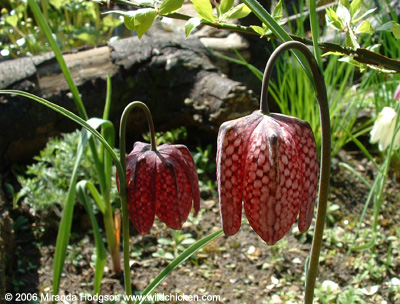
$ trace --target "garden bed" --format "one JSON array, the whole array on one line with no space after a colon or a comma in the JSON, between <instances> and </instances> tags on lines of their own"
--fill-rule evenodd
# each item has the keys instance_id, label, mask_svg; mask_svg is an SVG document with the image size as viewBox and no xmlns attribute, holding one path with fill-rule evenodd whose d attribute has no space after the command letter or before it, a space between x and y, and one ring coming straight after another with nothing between
<instances>
[{"instance_id":1,"label":"garden bed","mask_svg":"<svg viewBox=\"0 0 400 304\"><path fill-rule=\"evenodd\" d=\"M400 208L398 197L400 185L394 181L389 181L383 208L379 220L379 231L375 247L364 251L348 251L355 234L368 191L353 174L337 164L344 161L359 169L367 180L372 181L376 173L371 164L358 153L342 150L333 163L328 215L316 293L316 303L366 303L400 303L398 282L400 270L399 234ZM248 224L243 225L239 233L231 237L222 237L209 244L194 257L185 262L156 289L156 293L179 295L219 295L220 299L211 303L301 303L304 292L304 263L311 245L313 223L310 232L299 235L294 225L294 233L290 233L274 246L268 247L252 230ZM22 207L10 212L14 222L27 219L15 232L16 255L7 269L8 291L52 294L52 269L56 231L48 231L44 236L38 227L46 227L49 215L31 216L27 207ZM74 223L73 236L69 246L60 289L60 295L93 295L93 255L95 251L93 235L84 233L86 219L77 208ZM168 263L168 256L154 257L155 253L169 252L174 255L174 244L167 245L156 242L160 238L173 239L170 230L156 219L156 224L149 235L139 236L131 226L131 275L134 292L141 292ZM221 228L218 202L212 195L201 201L202 210L198 218L193 218L184 226L182 233L197 239ZM113 274L110 261L107 266L101 289L101 295L123 295L123 276ZM363 226L371 225L371 214L367 213ZM363 231L367 234L368 228L364 227Z\"/></svg>"}]
</instances>

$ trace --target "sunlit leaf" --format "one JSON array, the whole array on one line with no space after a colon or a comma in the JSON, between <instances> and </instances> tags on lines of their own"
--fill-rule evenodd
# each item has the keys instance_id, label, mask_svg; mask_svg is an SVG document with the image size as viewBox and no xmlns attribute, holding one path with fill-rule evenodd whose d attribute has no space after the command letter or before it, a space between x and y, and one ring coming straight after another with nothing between
<instances>
[{"instance_id":1,"label":"sunlit leaf","mask_svg":"<svg viewBox=\"0 0 400 304\"><path fill-rule=\"evenodd\" d=\"M49 0L49 3L53 6L58 10L59 10L64 7L66 1L64 0Z\"/></svg>"},{"instance_id":2,"label":"sunlit leaf","mask_svg":"<svg viewBox=\"0 0 400 304\"><path fill-rule=\"evenodd\" d=\"M370 23L368 20L365 20L359 25L355 31L357 33L366 33L371 34L375 32Z\"/></svg>"},{"instance_id":3,"label":"sunlit leaf","mask_svg":"<svg viewBox=\"0 0 400 304\"><path fill-rule=\"evenodd\" d=\"M195 17L194 17L188 20L185 25L185 31L186 39L190 34L191 32L201 24L201 18Z\"/></svg>"},{"instance_id":4,"label":"sunlit leaf","mask_svg":"<svg viewBox=\"0 0 400 304\"><path fill-rule=\"evenodd\" d=\"M357 41L356 37L354 33L350 28L346 34L346 45L354 49L356 49L360 48L360 46Z\"/></svg>"},{"instance_id":5,"label":"sunlit leaf","mask_svg":"<svg viewBox=\"0 0 400 304\"><path fill-rule=\"evenodd\" d=\"M171 14L172 13L180 9L181 8L184 1L185 0L164 0L161 5L159 9L160 14L165 15Z\"/></svg>"},{"instance_id":6,"label":"sunlit leaf","mask_svg":"<svg viewBox=\"0 0 400 304\"><path fill-rule=\"evenodd\" d=\"M261 36L264 36L266 32L267 31L263 28L259 26L250 26L253 30Z\"/></svg>"},{"instance_id":7,"label":"sunlit leaf","mask_svg":"<svg viewBox=\"0 0 400 304\"><path fill-rule=\"evenodd\" d=\"M18 17L15 13L14 15L10 15L5 18L4 21L13 27L16 27L18 23Z\"/></svg>"},{"instance_id":8,"label":"sunlit leaf","mask_svg":"<svg viewBox=\"0 0 400 304\"><path fill-rule=\"evenodd\" d=\"M124 21L127 28L133 31L136 30L137 34L139 38L140 39L143 35L150 28L154 21L156 16L156 10L151 8L145 8L141 9L137 9L139 10L125 12L124 17Z\"/></svg>"},{"instance_id":9,"label":"sunlit leaf","mask_svg":"<svg viewBox=\"0 0 400 304\"><path fill-rule=\"evenodd\" d=\"M341 21L334 10L330 8L329 8L327 9L326 10L326 21L328 26L332 26L335 28L339 30L343 30L344 28L344 27Z\"/></svg>"},{"instance_id":10,"label":"sunlit leaf","mask_svg":"<svg viewBox=\"0 0 400 304\"><path fill-rule=\"evenodd\" d=\"M234 3L234 0L221 0L220 7L221 14L227 13L226 12L230 9L231 9Z\"/></svg>"},{"instance_id":11,"label":"sunlit leaf","mask_svg":"<svg viewBox=\"0 0 400 304\"><path fill-rule=\"evenodd\" d=\"M102 19L103 25L107 27L114 28L122 24L123 22L120 18L116 18L110 14L108 15Z\"/></svg>"},{"instance_id":12,"label":"sunlit leaf","mask_svg":"<svg viewBox=\"0 0 400 304\"><path fill-rule=\"evenodd\" d=\"M400 25L398 24L392 27L392 32L396 39L400 39Z\"/></svg>"},{"instance_id":13,"label":"sunlit leaf","mask_svg":"<svg viewBox=\"0 0 400 304\"><path fill-rule=\"evenodd\" d=\"M351 16L349 11L345 6L340 3L339 4L336 10L336 14L339 19L346 25L349 25L351 20Z\"/></svg>"},{"instance_id":14,"label":"sunlit leaf","mask_svg":"<svg viewBox=\"0 0 400 304\"><path fill-rule=\"evenodd\" d=\"M353 19L352 22L353 23L355 23L363 19L364 19L373 13L378 9L376 8L372 8L374 9L371 9L366 12L358 18L357 19Z\"/></svg>"},{"instance_id":15,"label":"sunlit leaf","mask_svg":"<svg viewBox=\"0 0 400 304\"><path fill-rule=\"evenodd\" d=\"M360 11L362 2L362 0L353 0L350 5L350 13L352 18L356 16L357 16Z\"/></svg>"},{"instance_id":16,"label":"sunlit leaf","mask_svg":"<svg viewBox=\"0 0 400 304\"><path fill-rule=\"evenodd\" d=\"M251 11L244 3L242 3L232 9L227 13L224 16L224 18L240 19L245 17L252 12Z\"/></svg>"},{"instance_id":17,"label":"sunlit leaf","mask_svg":"<svg viewBox=\"0 0 400 304\"><path fill-rule=\"evenodd\" d=\"M400 24L399 24L394 21L389 21L378 28L377 30L382 31L388 31L392 32L396 39L400 39Z\"/></svg>"},{"instance_id":18,"label":"sunlit leaf","mask_svg":"<svg viewBox=\"0 0 400 304\"><path fill-rule=\"evenodd\" d=\"M280 0L276 6L275 7L272 13L272 17L277 21L280 21L282 19L283 15L283 10L282 1Z\"/></svg>"},{"instance_id":19,"label":"sunlit leaf","mask_svg":"<svg viewBox=\"0 0 400 304\"><path fill-rule=\"evenodd\" d=\"M349 1L347 0L340 0L340 3L345 7L349 9L350 7Z\"/></svg>"},{"instance_id":20,"label":"sunlit leaf","mask_svg":"<svg viewBox=\"0 0 400 304\"><path fill-rule=\"evenodd\" d=\"M210 22L215 22L213 21L217 18L213 14L212 8L211 4L209 0L192 0L194 9L195 9L198 14L204 19Z\"/></svg>"}]
</instances>

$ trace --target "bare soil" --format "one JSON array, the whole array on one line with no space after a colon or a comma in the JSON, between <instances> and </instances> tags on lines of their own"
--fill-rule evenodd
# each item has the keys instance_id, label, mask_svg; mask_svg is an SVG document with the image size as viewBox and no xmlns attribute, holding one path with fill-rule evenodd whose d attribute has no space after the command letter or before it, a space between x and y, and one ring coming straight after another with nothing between
<instances>
[{"instance_id":1,"label":"bare soil","mask_svg":"<svg viewBox=\"0 0 400 304\"><path fill-rule=\"evenodd\" d=\"M246 223L237 234L231 237L222 237L212 242L167 277L154 292L175 295L218 295L220 300L199 301L198 303L301 303L304 295L304 264L310 250L312 239L312 230L302 235L296 232L296 228L275 246L269 248ZM400 221L399 177L391 173L387 187L387 193L379 218L379 239L376 246L363 252L348 252L352 239L344 242L340 235L355 231L368 195L368 187L352 174L341 166L339 162L347 162L372 183L376 174L372 165L358 154L341 151L336 159L332 160L332 173L329 206L339 206L328 213L327 230L336 232L326 235L321 257L318 283L333 281L344 291L351 287L365 287L366 292L360 295L364 303L400 303L394 292L386 283L400 275L400 261L399 250L391 246L400 244L396 230ZM20 216L29 220L15 231L15 247L9 257L9 263L6 273L8 292L52 294L52 271L56 233L54 225L48 223L49 215L32 217L26 207L11 211L10 214L15 223ZM94 247L93 235L87 229L87 218L81 215L85 213L77 206L75 210L76 216L61 283L60 295L93 294L94 265L93 261ZM168 265L168 260L152 256L161 248L156 239L162 237L171 238L171 231L157 220L150 234L140 237L131 226L131 274L133 290L137 293L144 289L161 270ZM211 195L203 200L199 222L193 221L186 223L182 233L190 233L193 238L199 239L220 228L220 218L217 199ZM101 295L120 295L124 294L123 277L113 273L110 258L101 289ZM368 262L373 257L378 266L387 264L390 259L390 266L370 269L364 279L361 275L367 270L358 265ZM325 298L336 291L325 290L325 294L316 293L316 303L328 303ZM368 211L363 225L368 227L373 222ZM167 303L185 303L180 300ZM345 303L362 303L356 300ZM165 251L171 249L164 246ZM354 282L359 277L360 282Z\"/></svg>"}]
</instances>

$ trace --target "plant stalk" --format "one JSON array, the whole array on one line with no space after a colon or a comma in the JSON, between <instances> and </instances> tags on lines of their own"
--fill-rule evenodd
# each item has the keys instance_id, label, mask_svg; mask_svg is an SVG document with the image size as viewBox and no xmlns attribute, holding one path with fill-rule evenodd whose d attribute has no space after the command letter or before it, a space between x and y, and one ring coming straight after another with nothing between
<instances>
[{"instance_id":1,"label":"plant stalk","mask_svg":"<svg viewBox=\"0 0 400 304\"><path fill-rule=\"evenodd\" d=\"M123 243L124 271L125 291L127 295L132 295L132 291L131 287L130 278L129 251L129 222L127 202L126 172L126 126L129 114L133 108L138 107L144 111L149 127L151 135L151 147L152 151L157 151L156 148L154 126L150 111L144 103L139 101L134 101L127 105L124 110L121 117L119 136L120 138L120 162L123 172L118 172L118 175L120 183L120 190L122 214Z\"/></svg>"},{"instance_id":2,"label":"plant stalk","mask_svg":"<svg viewBox=\"0 0 400 304\"><path fill-rule=\"evenodd\" d=\"M315 283L318 272L319 261L319 257L322 245L323 234L327 207L327 203L329 183L331 148L331 140L330 121L329 108L325 83L323 76L314 56L308 48L302 43L295 41L290 41L282 44L273 52L268 61L265 70L263 79L260 105L260 109L263 114L269 115L268 101L268 86L272 73L273 68L279 56L284 52L291 49L295 49L301 52L306 59L310 67L313 77L316 96L319 104L322 136L321 145L321 157L320 180L318 202L317 217L310 258L309 268L306 278L306 286L304 304L312 304L313 302Z\"/></svg>"}]
</instances>

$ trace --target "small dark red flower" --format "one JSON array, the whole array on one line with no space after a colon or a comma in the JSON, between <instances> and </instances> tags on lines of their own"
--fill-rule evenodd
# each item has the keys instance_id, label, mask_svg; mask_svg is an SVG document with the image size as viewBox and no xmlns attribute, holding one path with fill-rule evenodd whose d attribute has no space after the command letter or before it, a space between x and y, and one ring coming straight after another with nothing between
<instances>
[{"instance_id":1,"label":"small dark red flower","mask_svg":"<svg viewBox=\"0 0 400 304\"><path fill-rule=\"evenodd\" d=\"M241 224L242 204L243 200L245 212L250 224L259 236L269 245L275 244L279 240L288 232L300 213L298 226L301 233L305 231L310 227L313 214L318 182L318 170L319 166L314 135L309 124L296 118L277 114L263 115L259 110L252 114L235 120L226 122L221 126L218 137L217 158L217 182L223 227L225 234L230 235L237 233Z\"/></svg>"},{"instance_id":2,"label":"small dark red flower","mask_svg":"<svg viewBox=\"0 0 400 304\"><path fill-rule=\"evenodd\" d=\"M127 196L129 217L137 230L143 235L150 231L154 221L155 215L169 227L178 230L182 228L182 224L186 221L193 204L195 214L196 216L199 210L200 198L198 184L198 179L195 165L192 156L187 148L182 145L175 145L165 144L158 147L156 152L151 150L151 145L140 142L136 142L131 152L126 158Z\"/></svg>"}]
</instances>

